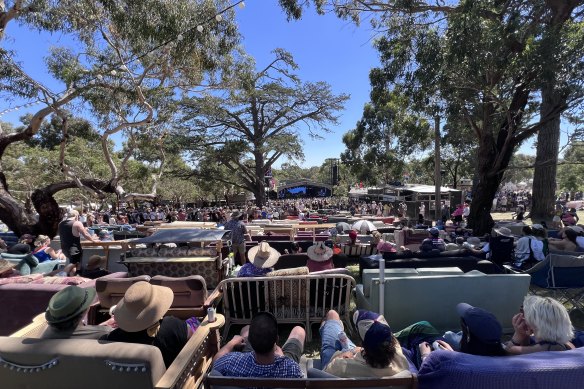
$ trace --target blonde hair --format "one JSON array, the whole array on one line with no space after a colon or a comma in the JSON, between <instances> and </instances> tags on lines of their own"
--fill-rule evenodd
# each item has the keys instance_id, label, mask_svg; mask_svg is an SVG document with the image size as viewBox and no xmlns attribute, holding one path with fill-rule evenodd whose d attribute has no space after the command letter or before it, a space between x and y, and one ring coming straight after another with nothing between
<instances>
[{"instance_id":1,"label":"blonde hair","mask_svg":"<svg viewBox=\"0 0 584 389\"><path fill-rule=\"evenodd\" d=\"M527 323L534 331L534 335L538 341L557 342L555 343L564 344L570 342L574 335L574 330L568 313L565 307L555 299L548 297L530 296L526 296L523 305L525 319Z\"/></svg>"},{"instance_id":2,"label":"blonde hair","mask_svg":"<svg viewBox=\"0 0 584 389\"><path fill-rule=\"evenodd\" d=\"M37 247L41 247L48 238L49 240L49 237L45 235L39 235L34 242L34 246Z\"/></svg>"}]
</instances>

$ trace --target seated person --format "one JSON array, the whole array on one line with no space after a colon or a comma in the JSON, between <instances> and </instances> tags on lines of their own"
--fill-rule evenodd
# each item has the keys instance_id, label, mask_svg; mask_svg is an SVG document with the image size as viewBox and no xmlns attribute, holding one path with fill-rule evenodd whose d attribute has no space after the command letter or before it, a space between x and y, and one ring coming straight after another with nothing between
<instances>
[{"instance_id":1,"label":"seated person","mask_svg":"<svg viewBox=\"0 0 584 389\"><path fill-rule=\"evenodd\" d=\"M536 238L534 230L544 229L542 225L533 225L532 227L528 226L524 226L522 229L523 236L516 241L515 254L515 259L513 266L519 269L528 269L534 266L538 261L542 261L545 259L544 246L544 241Z\"/></svg>"},{"instance_id":2,"label":"seated person","mask_svg":"<svg viewBox=\"0 0 584 389\"><path fill-rule=\"evenodd\" d=\"M348 232L350 242L348 243L351 245L355 245L357 242L358 231L352 230Z\"/></svg>"},{"instance_id":3,"label":"seated person","mask_svg":"<svg viewBox=\"0 0 584 389\"><path fill-rule=\"evenodd\" d=\"M285 254L301 254L302 252L302 247L296 242L292 242L290 246L290 251L287 249L284 250Z\"/></svg>"},{"instance_id":4,"label":"seated person","mask_svg":"<svg viewBox=\"0 0 584 389\"><path fill-rule=\"evenodd\" d=\"M199 325L197 318L191 318L185 321L172 316L163 317L172 304L174 297L173 291L168 287L153 285L143 280L130 286L113 311L117 328L108 334L105 340L112 341L153 345L160 349L166 367L170 366Z\"/></svg>"},{"instance_id":5,"label":"seated person","mask_svg":"<svg viewBox=\"0 0 584 389\"><path fill-rule=\"evenodd\" d=\"M103 268L106 266L107 261L107 257L105 256L94 255L89 258L87 265L81 270L80 275L86 278L95 279L109 274L111 273Z\"/></svg>"},{"instance_id":6,"label":"seated person","mask_svg":"<svg viewBox=\"0 0 584 389\"><path fill-rule=\"evenodd\" d=\"M83 320L95 298L97 291L93 288L81 288L77 286L68 286L53 295L49 302L45 315L48 327L41 336L41 338L50 339L67 339L71 338L82 339L99 339L108 334L113 329L107 326L97 326L95 325L87 326Z\"/></svg>"},{"instance_id":7,"label":"seated person","mask_svg":"<svg viewBox=\"0 0 584 389\"><path fill-rule=\"evenodd\" d=\"M446 251L458 250L463 248L463 244L465 243L464 237L460 236L457 236L454 242L446 243L445 245Z\"/></svg>"},{"instance_id":8,"label":"seated person","mask_svg":"<svg viewBox=\"0 0 584 389\"><path fill-rule=\"evenodd\" d=\"M23 255L28 254L32 252L30 245L20 242L16 244L15 244L8 249L6 253L12 254Z\"/></svg>"},{"instance_id":9,"label":"seated person","mask_svg":"<svg viewBox=\"0 0 584 389\"><path fill-rule=\"evenodd\" d=\"M333 375L346 378L355 377L379 377L392 376L409 368L408 362L402 351L401 347L393 335L389 326L383 316L373 312L361 310L356 311L352 318L362 340L363 347L357 347L349 340L344 339L343 325L337 312L331 309L327 314L319 329L322 341L321 350L321 363L324 371Z\"/></svg>"},{"instance_id":10,"label":"seated person","mask_svg":"<svg viewBox=\"0 0 584 389\"><path fill-rule=\"evenodd\" d=\"M514 237L512 232L509 228L505 227L501 227L497 228L493 228L490 235L486 234L484 238L486 242L481 249L469 248L469 251L474 255L478 257L489 259L491 258L491 251L490 244L491 246L490 238L492 237L503 236L507 237L512 238Z\"/></svg>"},{"instance_id":11,"label":"seated person","mask_svg":"<svg viewBox=\"0 0 584 389\"><path fill-rule=\"evenodd\" d=\"M549 248L552 250L563 251L575 252L579 247L577 242L578 234L571 228L566 227L558 233L561 239L548 240Z\"/></svg>"},{"instance_id":12,"label":"seated person","mask_svg":"<svg viewBox=\"0 0 584 389\"><path fill-rule=\"evenodd\" d=\"M512 355L533 353L543 351L562 351L574 349L574 345L570 341L574 336L574 330L568 313L564 305L550 297L542 297L530 295L525 297L522 308L519 313L513 317L512 322L514 329L514 334L510 341L506 343L505 347L507 352Z\"/></svg>"},{"instance_id":13,"label":"seated person","mask_svg":"<svg viewBox=\"0 0 584 389\"><path fill-rule=\"evenodd\" d=\"M325 245L324 242L319 242L312 246L307 249L307 254L309 258L307 262L307 267L309 268L309 272L313 272L331 269L335 268L334 267L332 258L333 254L333 250Z\"/></svg>"},{"instance_id":14,"label":"seated person","mask_svg":"<svg viewBox=\"0 0 584 389\"><path fill-rule=\"evenodd\" d=\"M112 241L113 241L112 236L108 230L104 229L103 229L98 232L98 234L99 240L103 242Z\"/></svg>"},{"instance_id":15,"label":"seated person","mask_svg":"<svg viewBox=\"0 0 584 389\"><path fill-rule=\"evenodd\" d=\"M577 233L576 242L578 246L578 248L583 249L584 249L584 230L582 227L578 226L571 226L573 227L568 227L572 230Z\"/></svg>"},{"instance_id":16,"label":"seated person","mask_svg":"<svg viewBox=\"0 0 584 389\"><path fill-rule=\"evenodd\" d=\"M243 328L240 334L235 336L217 352L214 358L213 368L224 376L241 377L288 378L302 378L303 374L298 363L303 352L305 333L304 328L297 326L293 328L287 341L281 348L277 345L278 335L278 324L276 319L270 312L260 312L253 317L250 325ZM235 351L241 348L241 352Z\"/></svg>"},{"instance_id":17,"label":"seated person","mask_svg":"<svg viewBox=\"0 0 584 389\"><path fill-rule=\"evenodd\" d=\"M445 244L444 240L439 237L440 232L437 228L433 227L428 229L429 237L423 240L420 246L420 252L430 252L436 250L441 252L446 250Z\"/></svg>"},{"instance_id":18,"label":"seated person","mask_svg":"<svg viewBox=\"0 0 584 389\"><path fill-rule=\"evenodd\" d=\"M38 259L39 263L41 263L46 261L58 259L59 260L66 260L65 256L60 250L56 252L52 247L50 247L51 240L48 236L44 235L39 235L35 241L35 250L31 253Z\"/></svg>"},{"instance_id":19,"label":"seated person","mask_svg":"<svg viewBox=\"0 0 584 389\"><path fill-rule=\"evenodd\" d=\"M249 249L248 256L249 261L244 264L240 269L237 275L239 277L261 277L272 271L273 266L276 264L280 256L279 252L271 247L267 242L263 241L260 244Z\"/></svg>"},{"instance_id":20,"label":"seated person","mask_svg":"<svg viewBox=\"0 0 584 389\"><path fill-rule=\"evenodd\" d=\"M507 354L501 343L502 329L501 325L493 314L481 308L475 307L465 303L459 303L456 308L458 314L460 318L462 332L456 333L448 332L442 337L434 338L435 342L432 347L428 341L419 342L418 348L419 352L419 359L411 358L418 363L423 362L430 353L438 349L453 351L454 350L473 355L492 356L505 356ZM415 334L419 338L422 333L428 336L434 336L437 332L428 322L421 322L407 328L395 334L404 348L411 348L415 345L411 340ZM415 354L416 350L412 350Z\"/></svg>"}]
</instances>

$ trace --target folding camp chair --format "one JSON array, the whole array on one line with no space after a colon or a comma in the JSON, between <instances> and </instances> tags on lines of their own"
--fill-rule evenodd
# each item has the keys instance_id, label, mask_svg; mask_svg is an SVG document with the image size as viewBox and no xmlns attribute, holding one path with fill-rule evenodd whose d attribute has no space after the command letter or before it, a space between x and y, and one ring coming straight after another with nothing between
<instances>
[{"instance_id":1,"label":"folding camp chair","mask_svg":"<svg viewBox=\"0 0 584 389\"><path fill-rule=\"evenodd\" d=\"M514 262L514 238L505 236L499 236L490 238L489 247L491 253L490 260L497 265L501 266L505 263Z\"/></svg>"},{"instance_id":2,"label":"folding camp chair","mask_svg":"<svg viewBox=\"0 0 584 389\"><path fill-rule=\"evenodd\" d=\"M511 268L506 266L509 271L516 273L531 274L530 293L540 295L549 296L549 291L552 291L554 297L563 304L570 311L575 310L579 310L584 313L584 256L579 257L571 255L549 254L544 261L540 262L531 268L523 272L519 272Z\"/></svg>"}]
</instances>

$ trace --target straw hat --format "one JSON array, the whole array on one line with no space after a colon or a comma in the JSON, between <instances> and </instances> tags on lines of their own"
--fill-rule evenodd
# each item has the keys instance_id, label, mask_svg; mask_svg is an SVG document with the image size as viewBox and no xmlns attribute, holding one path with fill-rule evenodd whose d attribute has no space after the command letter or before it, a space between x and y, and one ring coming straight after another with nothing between
<instances>
[{"instance_id":1,"label":"straw hat","mask_svg":"<svg viewBox=\"0 0 584 389\"><path fill-rule=\"evenodd\" d=\"M277 262L281 254L276 250L270 247L268 243L263 240L260 244L251 248L248 253L249 260L252 264L258 268L270 268L274 266Z\"/></svg>"},{"instance_id":2,"label":"straw hat","mask_svg":"<svg viewBox=\"0 0 584 389\"><path fill-rule=\"evenodd\" d=\"M46 320L49 324L53 324L65 322L73 318L86 311L93 302L96 295L96 290L93 288L81 288L77 286L68 286L55 294L50 300L45 315Z\"/></svg>"},{"instance_id":3,"label":"straw hat","mask_svg":"<svg viewBox=\"0 0 584 389\"><path fill-rule=\"evenodd\" d=\"M8 261L4 259L0 259L0 274L4 274L3 273L8 271L15 267L17 263Z\"/></svg>"},{"instance_id":4,"label":"straw hat","mask_svg":"<svg viewBox=\"0 0 584 389\"><path fill-rule=\"evenodd\" d=\"M129 287L121 301L117 305L114 314L118 327L124 331L129 332L138 332L147 329L161 319L171 306L174 298L174 293L170 288L162 286L154 285L144 281L140 281L135 283Z\"/></svg>"},{"instance_id":5,"label":"straw hat","mask_svg":"<svg viewBox=\"0 0 584 389\"><path fill-rule=\"evenodd\" d=\"M309 247L307 250L307 254L310 259L317 262L323 262L329 260L333 255L333 250L325 245L323 242L319 242L314 245Z\"/></svg>"},{"instance_id":6,"label":"straw hat","mask_svg":"<svg viewBox=\"0 0 584 389\"><path fill-rule=\"evenodd\" d=\"M86 268L88 270L93 270L101 267L104 266L107 260L107 257L105 256L94 255L89 258Z\"/></svg>"}]
</instances>

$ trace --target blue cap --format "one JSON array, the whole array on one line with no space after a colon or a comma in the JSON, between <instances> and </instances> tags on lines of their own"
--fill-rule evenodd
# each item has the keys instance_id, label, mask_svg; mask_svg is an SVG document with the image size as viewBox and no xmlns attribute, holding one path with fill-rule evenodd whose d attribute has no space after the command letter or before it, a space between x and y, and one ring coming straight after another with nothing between
<instances>
[{"instance_id":1,"label":"blue cap","mask_svg":"<svg viewBox=\"0 0 584 389\"><path fill-rule=\"evenodd\" d=\"M461 303L457 305L457 313L465 322L471 334L484 343L500 343L502 332L502 327L495 316L491 313L481 308L474 307L466 303Z\"/></svg>"},{"instance_id":2,"label":"blue cap","mask_svg":"<svg viewBox=\"0 0 584 389\"><path fill-rule=\"evenodd\" d=\"M391 341L393 335L392 334L391 329L384 317L384 316L374 312L363 310L358 310L354 313L353 320L355 325L363 341L362 343L364 348L366 349L372 350L378 347L378 345L386 341Z\"/></svg>"},{"instance_id":3,"label":"blue cap","mask_svg":"<svg viewBox=\"0 0 584 389\"><path fill-rule=\"evenodd\" d=\"M439 236L439 229L435 227L431 227L433 228L429 228L428 231L432 236Z\"/></svg>"}]
</instances>

